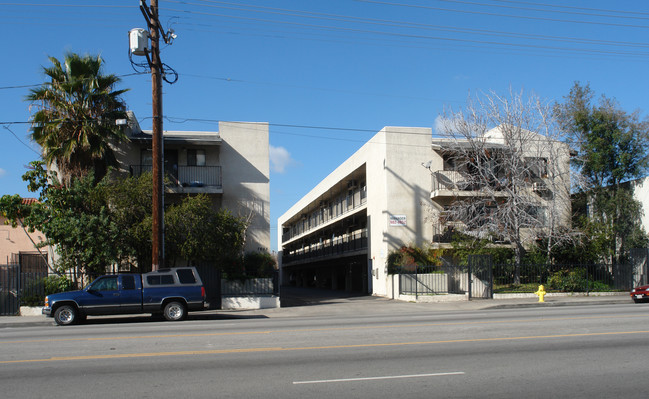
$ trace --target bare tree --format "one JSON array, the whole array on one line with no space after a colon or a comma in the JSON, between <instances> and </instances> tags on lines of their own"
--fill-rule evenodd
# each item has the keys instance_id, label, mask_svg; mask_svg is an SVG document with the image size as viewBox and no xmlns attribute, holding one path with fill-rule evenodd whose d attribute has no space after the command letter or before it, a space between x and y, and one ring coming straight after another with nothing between
<instances>
[{"instance_id":1,"label":"bare tree","mask_svg":"<svg viewBox=\"0 0 649 399\"><path fill-rule=\"evenodd\" d=\"M444 170L433 173L436 187L453 190L453 199L442 208L447 220L452 221L451 226L469 237L489 240L513 247L516 262L515 283L520 283L520 265L525 249L541 238L546 238L548 255L554 245L573 236L568 232L570 224L570 185L569 148L559 140L557 127L552 112L551 104L542 102L537 96L511 91L506 97L490 92L471 97L464 109L446 111L438 121L437 131L443 138L433 141L444 160ZM444 186L439 181L447 181Z\"/></svg>"}]
</instances>

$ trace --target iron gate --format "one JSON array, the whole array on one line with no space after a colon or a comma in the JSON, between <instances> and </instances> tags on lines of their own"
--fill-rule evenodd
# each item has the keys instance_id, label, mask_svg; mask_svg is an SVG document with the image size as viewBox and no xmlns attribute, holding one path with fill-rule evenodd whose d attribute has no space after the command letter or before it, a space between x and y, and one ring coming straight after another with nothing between
<instances>
[{"instance_id":1,"label":"iron gate","mask_svg":"<svg viewBox=\"0 0 649 399\"><path fill-rule=\"evenodd\" d=\"M646 248L639 248L637 249L631 249L630 254L632 265L632 277L631 286L634 287L647 284L649 283L648 274L649 276L649 250Z\"/></svg>"},{"instance_id":2,"label":"iron gate","mask_svg":"<svg viewBox=\"0 0 649 399\"><path fill-rule=\"evenodd\" d=\"M490 255L469 255L468 260L468 285L469 299L493 299L493 270L492 259Z\"/></svg>"},{"instance_id":3,"label":"iron gate","mask_svg":"<svg viewBox=\"0 0 649 399\"><path fill-rule=\"evenodd\" d=\"M20 268L18 264L0 265L0 316L11 316L19 314L19 305Z\"/></svg>"},{"instance_id":4,"label":"iron gate","mask_svg":"<svg viewBox=\"0 0 649 399\"><path fill-rule=\"evenodd\" d=\"M209 309L221 309L222 304L221 299L221 272L215 266L208 263L197 265L196 267L201 279L206 292L206 302Z\"/></svg>"}]
</instances>

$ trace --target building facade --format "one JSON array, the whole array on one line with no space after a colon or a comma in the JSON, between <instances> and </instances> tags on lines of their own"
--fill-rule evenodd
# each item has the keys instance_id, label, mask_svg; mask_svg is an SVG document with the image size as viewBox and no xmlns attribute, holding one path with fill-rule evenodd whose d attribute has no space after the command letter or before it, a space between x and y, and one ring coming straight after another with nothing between
<instances>
[{"instance_id":1,"label":"building facade","mask_svg":"<svg viewBox=\"0 0 649 399\"><path fill-rule=\"evenodd\" d=\"M20 226L13 227L6 217L0 215L0 265L4 265L21 264L24 268L24 272L35 273L48 273L48 265L52 258L53 250L49 245L43 246L46 238L42 232L37 230L31 232L27 229ZM31 204L37 202L35 198L23 198L23 204Z\"/></svg>"},{"instance_id":2,"label":"building facade","mask_svg":"<svg viewBox=\"0 0 649 399\"><path fill-rule=\"evenodd\" d=\"M165 185L165 204L173 203L186 195L205 194L210 198L215 209L227 209L234 215L250 220L244 251L249 252L270 251L270 194L269 131L267 123L245 122L219 122L219 132L187 131L164 131L164 175L170 183ZM130 142L121 145L116 151L121 173L136 176L152 169L152 132L141 130L132 112L129 116L127 134Z\"/></svg>"},{"instance_id":3,"label":"building facade","mask_svg":"<svg viewBox=\"0 0 649 399\"><path fill-rule=\"evenodd\" d=\"M381 296L392 296L387 269L387 254L405 245L449 246L446 234L448 227L470 229L444 217L445 211L454 201L478 198L484 195L484 188L474 185L463 184L461 179L470 177L471 170L461 170L459 163L450 162L452 158L457 158L458 141L433 140L431 128L399 127L385 127L278 219L278 245L282 284L350 291ZM553 171L543 170L545 158L530 154L529 158L540 165L537 175L530 177L529 185L524 188L538 205L537 212L546 212L550 206L550 199L567 198L569 209L568 180ZM562 171L568 171L569 155L566 147L560 159ZM502 140L495 129L487 140L497 147ZM548 195L548 186L561 191L561 195ZM562 223L569 223L570 211L561 215Z\"/></svg>"}]
</instances>

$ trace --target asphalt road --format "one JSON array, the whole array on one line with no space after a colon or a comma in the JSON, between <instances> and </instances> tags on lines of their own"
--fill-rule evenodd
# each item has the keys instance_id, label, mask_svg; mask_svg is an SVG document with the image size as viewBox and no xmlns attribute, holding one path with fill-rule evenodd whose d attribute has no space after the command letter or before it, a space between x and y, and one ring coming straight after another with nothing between
<instances>
[{"instance_id":1,"label":"asphalt road","mask_svg":"<svg viewBox=\"0 0 649 399\"><path fill-rule=\"evenodd\" d=\"M68 327L40 326L3 329L0 333L0 390L3 398L392 398L607 398L611 397L646 398L649 390L649 305L617 305L556 307L433 313L424 311L372 314L357 313L307 317L264 318L259 316L223 318L198 318L179 323L152 321L147 318L130 318L121 323L103 319L85 325Z\"/></svg>"}]
</instances>

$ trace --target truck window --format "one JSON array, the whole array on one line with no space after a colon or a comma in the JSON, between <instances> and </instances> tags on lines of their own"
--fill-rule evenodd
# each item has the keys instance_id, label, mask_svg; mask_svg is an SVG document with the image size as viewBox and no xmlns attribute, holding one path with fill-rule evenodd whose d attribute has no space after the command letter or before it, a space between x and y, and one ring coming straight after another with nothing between
<instances>
[{"instance_id":1,"label":"truck window","mask_svg":"<svg viewBox=\"0 0 649 399\"><path fill-rule=\"evenodd\" d=\"M196 279L193 273L192 269L178 269L177 271L177 275L180 283L183 284L194 284L196 283Z\"/></svg>"},{"instance_id":2,"label":"truck window","mask_svg":"<svg viewBox=\"0 0 649 399\"><path fill-rule=\"evenodd\" d=\"M90 288L96 291L104 291L117 290L117 276L109 276L111 277L106 277L99 279L92 284Z\"/></svg>"},{"instance_id":3,"label":"truck window","mask_svg":"<svg viewBox=\"0 0 649 399\"><path fill-rule=\"evenodd\" d=\"M173 276L169 274L165 274L163 275L151 275L147 276L147 283L150 285L173 285L174 283Z\"/></svg>"},{"instance_id":4,"label":"truck window","mask_svg":"<svg viewBox=\"0 0 649 399\"><path fill-rule=\"evenodd\" d=\"M128 275L130 276L122 276L122 290L134 290L135 288L135 278L136 277Z\"/></svg>"}]
</instances>

